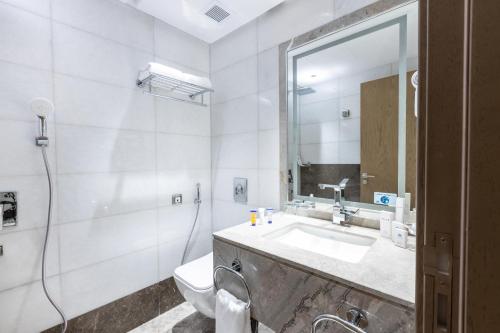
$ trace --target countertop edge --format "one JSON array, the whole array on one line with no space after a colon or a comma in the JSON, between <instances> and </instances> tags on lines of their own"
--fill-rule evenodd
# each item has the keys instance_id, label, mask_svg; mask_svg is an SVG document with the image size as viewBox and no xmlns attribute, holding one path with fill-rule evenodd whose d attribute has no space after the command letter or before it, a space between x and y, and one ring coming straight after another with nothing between
<instances>
[{"instance_id":1,"label":"countertop edge","mask_svg":"<svg viewBox=\"0 0 500 333\"><path fill-rule=\"evenodd\" d=\"M414 310L415 308L415 304L408 300L403 299L363 285L328 273L302 264L260 249L255 248L239 242L230 239L215 233L212 234L214 240L218 240L254 253L277 261L303 271L314 274L320 277L336 281L362 291L366 292L383 299Z\"/></svg>"}]
</instances>

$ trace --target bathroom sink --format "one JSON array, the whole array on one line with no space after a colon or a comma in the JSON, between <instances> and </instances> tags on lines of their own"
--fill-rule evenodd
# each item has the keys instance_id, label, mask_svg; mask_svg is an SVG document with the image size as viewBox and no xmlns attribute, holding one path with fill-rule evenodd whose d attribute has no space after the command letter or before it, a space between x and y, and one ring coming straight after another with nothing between
<instances>
[{"instance_id":1,"label":"bathroom sink","mask_svg":"<svg viewBox=\"0 0 500 333\"><path fill-rule=\"evenodd\" d=\"M376 239L368 236L358 235L353 233L333 230L301 223L295 223L288 226L267 234L264 237L287 245L320 254L350 263L356 263L360 262Z\"/></svg>"}]
</instances>

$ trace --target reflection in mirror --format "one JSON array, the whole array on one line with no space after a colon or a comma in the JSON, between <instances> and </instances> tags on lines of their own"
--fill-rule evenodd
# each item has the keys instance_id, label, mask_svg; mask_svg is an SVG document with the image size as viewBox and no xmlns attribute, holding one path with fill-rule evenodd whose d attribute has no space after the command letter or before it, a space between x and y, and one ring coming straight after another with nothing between
<instances>
[{"instance_id":1,"label":"reflection in mirror","mask_svg":"<svg viewBox=\"0 0 500 333\"><path fill-rule=\"evenodd\" d=\"M411 193L413 209L416 183L416 131L415 88L411 83L411 78L417 68L417 13L414 7L398 17L389 14L386 21L316 47L289 55L293 80L289 80L289 165L292 194L294 199L332 200L338 193L343 201L386 206L394 206L396 197Z\"/></svg>"}]
</instances>

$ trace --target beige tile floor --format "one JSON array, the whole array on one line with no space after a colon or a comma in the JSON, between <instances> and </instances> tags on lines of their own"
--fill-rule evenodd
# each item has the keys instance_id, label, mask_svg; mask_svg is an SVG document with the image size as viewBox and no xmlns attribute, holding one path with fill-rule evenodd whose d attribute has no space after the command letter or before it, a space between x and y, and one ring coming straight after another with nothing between
<instances>
[{"instance_id":1,"label":"beige tile floor","mask_svg":"<svg viewBox=\"0 0 500 333\"><path fill-rule=\"evenodd\" d=\"M193 306L186 302L185 302L170 310L146 323L128 332L131 333L178 333L182 332L189 333L211 333L214 331L213 326L213 322L199 314L195 315L197 310ZM273 331L261 324L259 327L259 333L274 333ZM207 327L203 327L204 323L207 323ZM192 319L192 325L188 322ZM182 328L178 327L182 324ZM174 327L178 324L177 328Z\"/></svg>"}]
</instances>

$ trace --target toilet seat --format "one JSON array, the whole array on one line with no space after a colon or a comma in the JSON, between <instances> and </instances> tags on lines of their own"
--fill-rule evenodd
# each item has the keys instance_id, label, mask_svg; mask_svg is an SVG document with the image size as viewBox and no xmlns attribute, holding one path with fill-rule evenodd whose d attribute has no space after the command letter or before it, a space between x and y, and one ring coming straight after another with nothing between
<instances>
[{"instance_id":1,"label":"toilet seat","mask_svg":"<svg viewBox=\"0 0 500 333\"><path fill-rule=\"evenodd\" d=\"M199 290L201 291L209 289L213 287L213 254L209 252L209 254L183 265L176 268L173 276L194 290Z\"/></svg>"},{"instance_id":2,"label":"toilet seat","mask_svg":"<svg viewBox=\"0 0 500 333\"><path fill-rule=\"evenodd\" d=\"M179 290L187 302L191 303L199 312L210 318L215 318L215 293L213 283L213 253L209 253L209 254L193 261L176 268L173 275L176 284Z\"/></svg>"}]
</instances>

